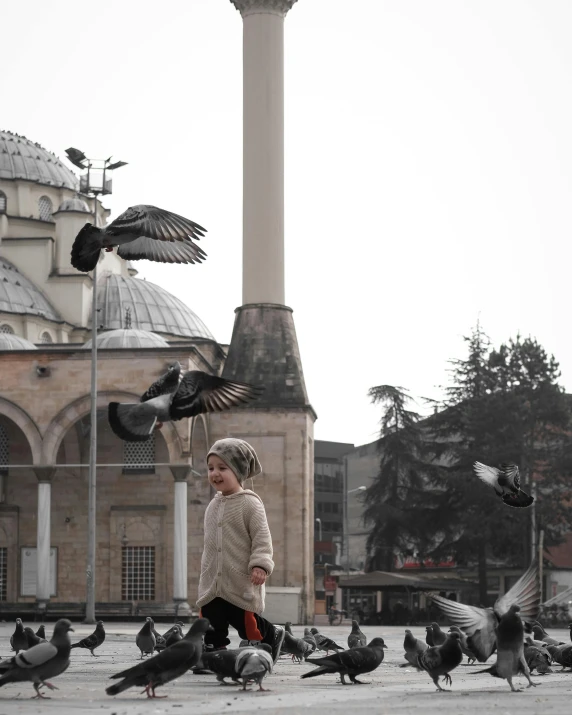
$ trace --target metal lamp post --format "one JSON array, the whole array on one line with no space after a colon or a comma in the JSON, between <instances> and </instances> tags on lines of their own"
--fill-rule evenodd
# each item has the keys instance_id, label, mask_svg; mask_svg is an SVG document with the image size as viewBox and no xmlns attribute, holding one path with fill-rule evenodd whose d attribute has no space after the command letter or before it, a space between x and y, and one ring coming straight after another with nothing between
<instances>
[{"instance_id":1,"label":"metal lamp post","mask_svg":"<svg viewBox=\"0 0 572 715\"><path fill-rule=\"evenodd\" d=\"M91 398L90 451L88 481L88 537L86 579L86 612L84 623L95 624L95 574L96 552L96 480L97 438L97 263L92 273L92 283L93 287L91 321L92 319L91 374ZM108 195L112 193L112 179L106 180L106 172L125 166L126 162L119 161L111 164L111 157L105 160L89 160L81 150L71 147L66 150L69 161L81 169L87 169L87 174L80 178L80 190L88 195L92 195L94 203L94 226L97 227L97 195ZM91 184L93 161L104 164L100 169L103 173L101 185Z\"/></svg>"}]
</instances>

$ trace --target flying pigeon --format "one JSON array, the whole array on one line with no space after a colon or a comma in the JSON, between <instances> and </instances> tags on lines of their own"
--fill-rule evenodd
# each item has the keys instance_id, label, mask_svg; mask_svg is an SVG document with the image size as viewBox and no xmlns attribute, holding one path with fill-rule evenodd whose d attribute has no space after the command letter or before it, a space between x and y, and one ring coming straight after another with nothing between
<instances>
[{"instance_id":1,"label":"flying pigeon","mask_svg":"<svg viewBox=\"0 0 572 715\"><path fill-rule=\"evenodd\" d=\"M346 685L345 676L349 677L353 684L363 684L363 681L359 681L356 676L373 671L380 665L384 658L383 648L387 648L382 638L375 638L366 646L355 647L321 658L308 658L307 662L320 666L300 677L304 679L324 674L340 673L342 684Z\"/></svg>"},{"instance_id":2,"label":"flying pigeon","mask_svg":"<svg viewBox=\"0 0 572 715\"><path fill-rule=\"evenodd\" d=\"M111 677L113 679L123 679L119 683L109 686L106 690L107 695L116 695L132 687L143 687L148 698L156 698L155 689L179 677L199 663L202 652L202 640L205 633L209 630L213 630L209 623L208 619L199 618L193 624L183 639L150 658L138 664ZM150 624L148 619L146 625Z\"/></svg>"},{"instance_id":3,"label":"flying pigeon","mask_svg":"<svg viewBox=\"0 0 572 715\"><path fill-rule=\"evenodd\" d=\"M313 627L310 629L316 641L317 647L318 650L325 651L327 655L330 650L337 651L335 652L345 650L335 642L335 641L320 633L316 627Z\"/></svg>"},{"instance_id":4,"label":"flying pigeon","mask_svg":"<svg viewBox=\"0 0 572 715\"><path fill-rule=\"evenodd\" d=\"M43 684L52 690L58 689L46 679L56 677L62 673L68 668L70 661L71 642L69 636L69 631L73 631L71 623L68 619L60 619L55 624L53 636L49 642L42 642L23 652L6 660L0 662L0 687L8 683L31 681L36 692L36 698L44 698L39 689Z\"/></svg>"},{"instance_id":5,"label":"flying pigeon","mask_svg":"<svg viewBox=\"0 0 572 715\"><path fill-rule=\"evenodd\" d=\"M567 667L572 669L572 644L564 644L560 645L549 645L548 650L553 660L557 663L563 666L563 669Z\"/></svg>"},{"instance_id":6,"label":"flying pigeon","mask_svg":"<svg viewBox=\"0 0 572 715\"><path fill-rule=\"evenodd\" d=\"M141 660L145 654L153 655L156 643L156 639L153 630L153 620L148 616L143 626L137 634L135 641L137 646L141 652Z\"/></svg>"},{"instance_id":7,"label":"flying pigeon","mask_svg":"<svg viewBox=\"0 0 572 715\"><path fill-rule=\"evenodd\" d=\"M549 667L552 662L552 658L550 654L542 649L529 645L524 645L524 656L531 673L536 669L538 673L542 675L544 674L553 673L553 670Z\"/></svg>"},{"instance_id":8,"label":"flying pigeon","mask_svg":"<svg viewBox=\"0 0 572 715\"><path fill-rule=\"evenodd\" d=\"M46 641L46 637L44 624L41 624L37 630L36 635L40 638Z\"/></svg>"},{"instance_id":9,"label":"flying pigeon","mask_svg":"<svg viewBox=\"0 0 572 715\"><path fill-rule=\"evenodd\" d=\"M520 606L513 604L501 617L497 627L497 661L492 667L482 672L488 672L495 677L507 679L512 692L518 692L511 681L515 675L524 674L528 681L528 688L536 686L530 678L530 671L524 655L524 628L522 620L519 614Z\"/></svg>"},{"instance_id":10,"label":"flying pigeon","mask_svg":"<svg viewBox=\"0 0 572 715\"><path fill-rule=\"evenodd\" d=\"M532 622L538 615L540 600L540 586L537 566L534 562L510 590L501 597L497 599L493 607L482 608L453 601L441 596L435 595L431 597L433 601L447 617L449 621L460 627L468 636L467 643L469 648L476 656L479 662L485 662L495 650L496 644L495 629L502 616L507 613L511 605L520 605L521 615L526 622Z\"/></svg>"},{"instance_id":11,"label":"flying pigeon","mask_svg":"<svg viewBox=\"0 0 572 715\"><path fill-rule=\"evenodd\" d=\"M415 637L409 629L405 629L405 634L403 647L405 651L404 656L408 662L400 667L405 667L409 664L417 668L418 664L417 660L418 656L430 647L425 643Z\"/></svg>"},{"instance_id":12,"label":"flying pigeon","mask_svg":"<svg viewBox=\"0 0 572 715\"><path fill-rule=\"evenodd\" d=\"M262 687L262 680L267 674L272 672L273 664L273 660L270 646L261 643L260 647L240 649L236 658L235 667L238 677L242 680L243 690L246 690L246 686L249 681L253 681L257 683L260 691L268 690Z\"/></svg>"},{"instance_id":13,"label":"flying pigeon","mask_svg":"<svg viewBox=\"0 0 572 715\"><path fill-rule=\"evenodd\" d=\"M463 654L461 648L459 634L456 632L452 632L447 636L445 641L442 645L430 647L422 653L418 655L417 662L419 668L429 673L439 692L444 690L440 685L438 681L440 676L444 676L445 682L452 686L452 679L449 673L453 670L460 664L463 658Z\"/></svg>"},{"instance_id":14,"label":"flying pigeon","mask_svg":"<svg viewBox=\"0 0 572 715\"><path fill-rule=\"evenodd\" d=\"M28 646L28 639L24 629L23 623L21 619L17 617L15 626L15 630L10 639L11 650L18 652L22 650L27 650Z\"/></svg>"},{"instance_id":15,"label":"flying pigeon","mask_svg":"<svg viewBox=\"0 0 572 715\"><path fill-rule=\"evenodd\" d=\"M468 664L471 665L477 660L476 656L470 648L469 649L467 636L459 627L452 625L449 630L449 633L453 632L457 632L459 634L461 649L464 655L466 655L468 659Z\"/></svg>"},{"instance_id":16,"label":"flying pigeon","mask_svg":"<svg viewBox=\"0 0 572 715\"><path fill-rule=\"evenodd\" d=\"M93 633L85 638L81 639L78 643L73 644L71 648L84 648L90 651L91 655L98 658L93 651L100 646L105 640L106 635L104 627L103 621L99 620L96 623L96 627Z\"/></svg>"},{"instance_id":17,"label":"flying pigeon","mask_svg":"<svg viewBox=\"0 0 572 715\"><path fill-rule=\"evenodd\" d=\"M181 365L177 362L170 366L167 372L156 381L142 396L139 403L124 403L110 402L108 408L108 415L110 426L116 435L125 441L144 441L148 439L155 428L160 428L164 422L178 420L204 413L220 412L257 398L263 389L245 383L229 380L197 370L187 371L180 380Z\"/></svg>"},{"instance_id":18,"label":"flying pigeon","mask_svg":"<svg viewBox=\"0 0 572 715\"><path fill-rule=\"evenodd\" d=\"M348 646L351 650L351 648L364 647L367 643L366 637L360 629L359 624L357 620L352 620L352 629L350 634L347 640Z\"/></svg>"},{"instance_id":19,"label":"flying pigeon","mask_svg":"<svg viewBox=\"0 0 572 715\"><path fill-rule=\"evenodd\" d=\"M206 253L193 241L204 237L206 230L199 225L181 216L151 205L137 205L129 208L106 227L101 229L87 222L74 239L71 254L71 264L76 269L85 272L93 270L97 264L102 248L109 252L117 245L117 255L126 260L144 259L166 263L199 263L206 258Z\"/></svg>"},{"instance_id":20,"label":"flying pigeon","mask_svg":"<svg viewBox=\"0 0 572 715\"><path fill-rule=\"evenodd\" d=\"M183 638L182 628L177 624L175 624L167 635L162 636L165 640L166 647L169 647Z\"/></svg>"},{"instance_id":21,"label":"flying pigeon","mask_svg":"<svg viewBox=\"0 0 572 715\"><path fill-rule=\"evenodd\" d=\"M493 488L495 492L508 506L522 508L529 507L534 501L534 497L530 496L521 490L520 483L519 467L511 463L502 463L498 469L494 467L490 467L477 461L474 465L474 470L477 476L484 482Z\"/></svg>"}]
</instances>

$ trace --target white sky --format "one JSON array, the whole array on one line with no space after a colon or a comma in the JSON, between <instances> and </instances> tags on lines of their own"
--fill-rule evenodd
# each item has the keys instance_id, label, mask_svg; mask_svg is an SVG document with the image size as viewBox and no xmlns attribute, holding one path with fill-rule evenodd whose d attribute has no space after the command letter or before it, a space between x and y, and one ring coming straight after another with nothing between
<instances>
[{"instance_id":1,"label":"white sky","mask_svg":"<svg viewBox=\"0 0 572 715\"><path fill-rule=\"evenodd\" d=\"M383 383L408 387L413 395L439 397L449 359L466 354L462 339L479 318L496 345L519 332L536 337L561 362L563 384L572 392L572 341L570 337L572 138L572 2L566 0L299 0L286 19L286 301L293 309L310 401L318 413L315 438L362 444L377 437L379 409L368 403L367 388ZM63 158L66 147L77 146L92 158L113 157L130 163L115 174L113 196L105 198L114 218L131 204L151 203L185 215L209 229L202 244L210 257L200 266L168 266L138 261L139 273L186 301L222 343L230 341L235 309L241 302L242 19L228 0L102 0L91 5L70 0L3 3L2 14L2 126L40 143Z\"/></svg>"}]
</instances>

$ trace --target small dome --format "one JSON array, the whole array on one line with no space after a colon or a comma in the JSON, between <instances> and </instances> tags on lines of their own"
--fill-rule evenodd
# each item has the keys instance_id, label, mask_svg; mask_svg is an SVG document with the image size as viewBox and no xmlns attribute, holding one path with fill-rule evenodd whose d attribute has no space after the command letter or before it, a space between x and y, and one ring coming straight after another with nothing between
<instances>
[{"instance_id":1,"label":"small dome","mask_svg":"<svg viewBox=\"0 0 572 715\"><path fill-rule=\"evenodd\" d=\"M23 136L0 130L0 179L15 180L21 179L55 187L63 187L74 190L78 190L78 180L74 173L62 163L59 158L36 143L29 140Z\"/></svg>"},{"instance_id":2,"label":"small dome","mask_svg":"<svg viewBox=\"0 0 572 715\"><path fill-rule=\"evenodd\" d=\"M77 196L76 197L64 200L59 206L58 211L73 211L85 213L91 213L90 209L86 202L82 199Z\"/></svg>"},{"instance_id":3,"label":"small dome","mask_svg":"<svg viewBox=\"0 0 572 715\"><path fill-rule=\"evenodd\" d=\"M98 282L98 294L97 301L101 323L108 330L123 327L127 308L129 308L132 327L143 330L184 337L214 339L207 327L197 315L180 300L163 288L152 283L135 277L126 277L108 272Z\"/></svg>"},{"instance_id":4,"label":"small dome","mask_svg":"<svg viewBox=\"0 0 572 715\"><path fill-rule=\"evenodd\" d=\"M126 329L116 329L98 334L97 339L97 345L98 349L162 348L169 347L168 342L159 335L149 331L128 328ZM91 339L84 344L83 348L88 349L93 345Z\"/></svg>"},{"instance_id":5,"label":"small dome","mask_svg":"<svg viewBox=\"0 0 572 715\"><path fill-rule=\"evenodd\" d=\"M0 258L0 312L37 315L51 321L62 322L62 318L41 291L10 262L4 258Z\"/></svg>"},{"instance_id":6,"label":"small dome","mask_svg":"<svg viewBox=\"0 0 572 715\"><path fill-rule=\"evenodd\" d=\"M12 350L16 351L23 350L36 350L38 349L34 344L29 341L14 334L0 332L0 351L5 351Z\"/></svg>"}]
</instances>

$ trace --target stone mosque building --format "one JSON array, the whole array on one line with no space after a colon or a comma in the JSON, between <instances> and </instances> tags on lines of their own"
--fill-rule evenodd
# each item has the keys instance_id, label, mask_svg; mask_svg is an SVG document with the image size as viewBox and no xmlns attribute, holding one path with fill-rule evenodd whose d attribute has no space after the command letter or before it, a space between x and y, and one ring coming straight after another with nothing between
<instances>
[{"instance_id":1,"label":"stone mosque building","mask_svg":"<svg viewBox=\"0 0 572 715\"><path fill-rule=\"evenodd\" d=\"M244 293L229 346L218 342L195 311L161 287L138 278L136 269L113 253L103 253L97 271L98 338L97 455L97 513L95 583L96 614L184 614L194 607L202 548L204 511L212 495L207 481L205 459L209 444L230 435L249 440L258 452L264 471L253 486L265 502L273 539L276 568L268 582L267 616L303 622L313 619L313 411L307 397L291 310L283 304L283 225L250 207L283 204L283 182L269 179L283 175L282 103L265 101L264 92L252 92L252 84L265 87L279 98L283 95L281 44L276 47L290 2L234 2L243 16L245 49L244 246ZM91 305L94 279L71 268L69 257L74 237L87 220L104 226L109 213L99 199L80 193L78 178L55 155L23 136L0 131L0 613L24 613L47 607L48 616L75 608L80 616L85 605L88 532L88 471L90 436ZM239 409L166 424L145 443L123 442L112 433L106 420L108 401L134 401L176 359L184 366L266 386L262 399ZM246 279L261 259L272 265L268 286ZM263 141L275 161L258 169L255 158Z\"/></svg>"}]
</instances>

